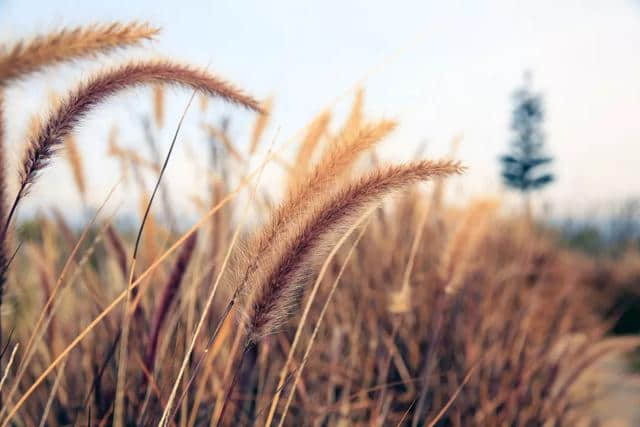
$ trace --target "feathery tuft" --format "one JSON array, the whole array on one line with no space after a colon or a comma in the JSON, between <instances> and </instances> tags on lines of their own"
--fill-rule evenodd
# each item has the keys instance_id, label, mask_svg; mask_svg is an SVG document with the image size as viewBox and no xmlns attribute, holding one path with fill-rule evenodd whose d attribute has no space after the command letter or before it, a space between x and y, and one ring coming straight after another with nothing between
<instances>
[{"instance_id":1,"label":"feathery tuft","mask_svg":"<svg viewBox=\"0 0 640 427\"><path fill-rule=\"evenodd\" d=\"M309 201L324 197L329 190L330 184L337 178L344 177L353 163L362 152L372 147L394 129L396 123L384 120L376 123L364 126L357 131L344 134L330 144L320 160L310 173L291 188L285 200L273 213L267 225L246 244L247 249L246 256L239 259L237 265L244 271L243 276L239 278L239 289L244 288L250 276L256 271L258 259L264 256L266 251L280 234L290 218L303 216L309 205Z\"/></svg>"},{"instance_id":2,"label":"feathery tuft","mask_svg":"<svg viewBox=\"0 0 640 427\"><path fill-rule=\"evenodd\" d=\"M324 153L318 164L311 179L313 181L323 180L320 176L329 177L340 177L344 175L349 171L349 167L356 161L359 155L375 146L380 141L390 134L397 126L395 122L387 120L382 120L377 122L367 124L344 133L332 143Z\"/></svg>"},{"instance_id":3,"label":"feathery tuft","mask_svg":"<svg viewBox=\"0 0 640 427\"><path fill-rule=\"evenodd\" d=\"M321 197L327 192L334 179L343 177L360 154L373 146L394 129L396 123L384 120L377 123L365 126L355 132L344 134L330 144L319 163L302 179L293 185L283 203L272 213L271 218L266 226L250 240L245 245L247 249L238 260L237 267L244 272L238 279L238 289L243 290L250 276L256 271L258 259L265 256L265 251L271 246L290 218L302 216L309 205L309 201Z\"/></svg>"},{"instance_id":4,"label":"feathery tuft","mask_svg":"<svg viewBox=\"0 0 640 427\"><path fill-rule=\"evenodd\" d=\"M62 30L51 34L39 36L28 42L18 42L12 47L0 53L0 86L6 85L15 80L25 77L29 74L40 71L45 67L86 56L92 56L102 53L107 53L115 49L135 45L152 38L159 33L159 29L153 27L146 23L134 22L125 24L117 23L102 25L93 25Z\"/></svg>"},{"instance_id":5,"label":"feathery tuft","mask_svg":"<svg viewBox=\"0 0 640 427\"><path fill-rule=\"evenodd\" d=\"M313 199L324 193L333 181L342 177L348 172L350 167L357 159L360 154L369 149L389 134L396 126L395 122L383 120L372 124L366 125L354 132L344 135L330 144L319 162L308 175L291 189L286 199L274 213L268 226L264 228L258 239L252 246L256 254L262 252L279 232L290 216L299 214L301 209L305 207L308 201Z\"/></svg>"},{"instance_id":6,"label":"feathery tuft","mask_svg":"<svg viewBox=\"0 0 640 427\"><path fill-rule=\"evenodd\" d=\"M420 161L404 165L380 168L343 186L332 195L314 205L311 212L300 220L292 219L291 226L281 237L278 254L266 257L248 283L245 305L244 321L249 339L255 341L266 335L273 333L288 317L296 303L300 292L313 274L317 265L340 234L370 205L388 194L412 184L434 178L460 173L465 169L457 162L445 161Z\"/></svg>"},{"instance_id":7,"label":"feathery tuft","mask_svg":"<svg viewBox=\"0 0 640 427\"><path fill-rule=\"evenodd\" d=\"M86 115L90 110L111 96L127 89L146 84L165 83L188 87L213 96L219 96L229 102L241 105L254 110L259 110L258 102L222 80L204 71L168 61L142 61L144 62L131 63L97 75L71 93L66 99L62 100L29 143L24 157L20 174L20 185L18 193L5 224L6 229L18 202L26 193L40 170L46 166L56 152L63 140Z\"/></svg>"}]
</instances>

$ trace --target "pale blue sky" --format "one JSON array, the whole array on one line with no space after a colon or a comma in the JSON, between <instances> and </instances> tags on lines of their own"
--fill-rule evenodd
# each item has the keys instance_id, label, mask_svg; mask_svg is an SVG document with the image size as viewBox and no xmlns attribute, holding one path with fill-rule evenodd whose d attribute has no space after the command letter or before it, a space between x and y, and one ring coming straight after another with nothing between
<instances>
[{"instance_id":1,"label":"pale blue sky","mask_svg":"<svg viewBox=\"0 0 640 427\"><path fill-rule=\"evenodd\" d=\"M158 43L148 48L155 52L209 67L261 98L275 95L275 120L267 135L280 144L325 107L334 106L339 117L348 107L351 97L337 99L366 75L366 110L372 116L398 119L402 126L384 146L383 153L391 159L410 158L421 141L427 140L427 156L445 154L453 137L461 132L464 136L459 154L471 171L454 186L467 194L500 191L496 159L507 147L511 92L521 81L525 68L533 71L534 85L546 95L548 150L556 159L557 183L540 195L540 200L551 201L561 212L640 195L638 172L640 125L640 2L630 0L608 1L466 2L348 1L131 1L125 2L0 0L0 38L10 40L66 25L129 19L147 20L164 28ZM140 90L116 99L92 115L77 135L87 162L92 200L98 202L118 175L115 161L103 159L108 129L115 120L125 129L121 143L146 151L130 113L148 109L149 91ZM17 157L27 117L45 107L46 87L67 88L96 66L81 64L61 68L43 78L31 79L8 91L11 159ZM36 186L28 207L57 205L66 209L78 202L66 163L61 158ZM187 189L198 180L183 153L172 162L168 177L175 187L175 204L188 205ZM196 110L190 113L192 126L184 130L182 147L206 151L195 125L202 119ZM246 140L252 117L247 113L234 114L233 132L241 144ZM167 97L174 101L167 123L174 123L189 94L173 90ZM230 110L216 103L209 115ZM162 138L164 148L169 144L169 131Z\"/></svg>"}]
</instances>

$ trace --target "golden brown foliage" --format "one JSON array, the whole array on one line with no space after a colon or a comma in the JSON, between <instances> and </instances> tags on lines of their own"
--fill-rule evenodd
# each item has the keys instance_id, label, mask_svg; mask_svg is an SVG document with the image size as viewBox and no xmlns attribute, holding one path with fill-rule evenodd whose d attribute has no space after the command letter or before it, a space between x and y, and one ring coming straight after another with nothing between
<instances>
[{"instance_id":1,"label":"golden brown foliage","mask_svg":"<svg viewBox=\"0 0 640 427\"><path fill-rule=\"evenodd\" d=\"M304 173L307 169L316 148L327 129L331 118L331 113L328 111L324 111L315 118L307 127L306 133L301 143L296 157L294 163L294 170L298 173Z\"/></svg>"},{"instance_id":2,"label":"golden brown foliage","mask_svg":"<svg viewBox=\"0 0 640 427\"><path fill-rule=\"evenodd\" d=\"M330 244L367 206L392 192L414 183L438 177L443 177L460 172L464 169L458 163L422 161L407 165L382 168L358 179L339 189L331 196L308 202L312 205L307 214L301 215L301 219L292 215L288 226L289 230L283 231L278 246L282 245L282 251L272 258L268 257L257 268L258 278L249 277L245 317L249 336L252 341L274 332L287 318L287 314L293 305L300 287L307 283Z\"/></svg>"},{"instance_id":3,"label":"golden brown foliage","mask_svg":"<svg viewBox=\"0 0 640 427\"><path fill-rule=\"evenodd\" d=\"M9 215L9 219L17 204L33 183L39 171L47 165L63 140L89 111L107 98L127 89L144 84L156 83L175 84L188 87L214 96L218 96L230 102L239 104L251 109L259 110L258 102L227 83L208 73L180 64L167 61L147 61L145 62L131 63L99 74L80 86L61 101L29 143L21 166L19 190Z\"/></svg>"},{"instance_id":4,"label":"golden brown foliage","mask_svg":"<svg viewBox=\"0 0 640 427\"><path fill-rule=\"evenodd\" d=\"M0 86L4 86L12 81L41 70L45 67L65 62L84 56L89 56L108 52L115 49L138 44L142 41L150 39L157 35L159 30L145 23L134 22L126 24L116 22L111 24L82 26L72 29L64 29L58 32L36 37L29 42L21 41L0 52Z\"/></svg>"},{"instance_id":5,"label":"golden brown foliage","mask_svg":"<svg viewBox=\"0 0 640 427\"><path fill-rule=\"evenodd\" d=\"M123 422L127 425L156 425L163 415L175 425L339 425L573 425L582 420L592 421L592 395L577 392L578 380L602 355L637 347L639 339L611 340L608 336L614 299L633 290L640 279L640 256L634 250L615 260L595 260L561 247L546 226L502 215L497 199L481 198L454 206L445 203L443 179L463 171L457 162L421 160L388 166L357 163L395 128L395 121L365 119L362 90L358 92L344 124L334 132L329 127L331 111L322 112L308 127L283 186L287 189L280 203L253 187L247 202L236 198L259 172L247 172L249 157L241 154L231 136L201 113L202 125L227 149L204 167L194 153L193 164L208 191L178 196L196 201L204 216L186 233L164 220L168 205L155 206L147 221L136 270L129 254L136 234L100 216L81 233L57 211L54 220L39 216L19 230L24 243L7 276L9 294L2 308L5 337L16 324L2 363L0 425L100 425ZM257 119L247 147L254 154L271 115L271 101L261 104L206 72L168 61L145 61L103 71L60 98L45 121L33 121L15 206L35 177L64 143L80 194L87 189L72 131L87 113L110 96L137 85L175 83L266 113ZM52 64L138 42L151 27L118 25L66 31L11 48L20 76L0 53L5 82ZM159 155L148 159L143 150L117 144L115 130L131 124L116 123L108 137L107 151L119 160L124 177L133 172L139 190L143 216L149 203L144 174L159 174ZM156 88L152 114L161 126L166 99ZM255 227L242 221L254 210L268 219ZM124 333L120 303L128 300L129 325ZM0 179L0 217L8 215ZM390 193L397 196L393 203L377 206ZM284 150L268 154L268 159L282 159ZM222 279L229 285L211 293ZM233 317L240 317L242 329L233 324ZM1 151L0 174L6 169ZM6 246L0 262L7 263ZM239 235L244 244L233 245ZM417 185L426 180L436 185Z\"/></svg>"}]
</instances>

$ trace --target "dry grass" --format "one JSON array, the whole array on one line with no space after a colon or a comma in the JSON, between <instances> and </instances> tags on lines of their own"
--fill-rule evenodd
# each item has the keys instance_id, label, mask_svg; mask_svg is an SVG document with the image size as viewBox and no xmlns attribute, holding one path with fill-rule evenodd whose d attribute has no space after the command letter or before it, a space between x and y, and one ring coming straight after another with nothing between
<instances>
[{"instance_id":1,"label":"dry grass","mask_svg":"<svg viewBox=\"0 0 640 427\"><path fill-rule=\"evenodd\" d=\"M136 45L157 35L159 30L145 23L134 22L126 24L116 22L111 24L99 25L91 25L69 29L64 29L58 32L39 36L29 41L19 41L12 46L4 47L0 55L0 86L5 86L16 80L24 78L47 67L83 57L107 53L119 48L123 48Z\"/></svg>"},{"instance_id":2,"label":"dry grass","mask_svg":"<svg viewBox=\"0 0 640 427\"><path fill-rule=\"evenodd\" d=\"M64 145L66 153L77 189L83 200L86 198L86 181L85 177L83 159L78 147L76 139L73 135L69 135L64 140Z\"/></svg>"},{"instance_id":3,"label":"dry grass","mask_svg":"<svg viewBox=\"0 0 640 427\"><path fill-rule=\"evenodd\" d=\"M249 311L246 315L249 340L254 340L272 333L286 320L289 307L293 306L300 286L304 286L314 274L322 257L326 255L326 248L330 248L335 238L346 231L346 227L372 203L392 192L417 182L461 172L462 168L457 163L423 161L405 165L381 168L346 185L327 197L321 194L312 194L306 209L299 212L288 212L289 221L284 230L275 234L279 241L271 243L278 248L272 248L270 257L260 253L256 255L262 262L256 267L256 283L246 283L248 296L244 304Z\"/></svg>"},{"instance_id":4,"label":"dry grass","mask_svg":"<svg viewBox=\"0 0 640 427\"><path fill-rule=\"evenodd\" d=\"M570 425L590 419L590 400L572 390L580 375L606 352L627 350L639 344L636 339L610 345L605 336L613 320L605 315L620 287L640 277L640 257L632 251L619 261L597 261L559 247L549 232L518 217L503 216L498 199L481 198L464 205L444 203L446 178L465 170L456 160L415 160L405 164L364 166L358 161L392 132L395 122L365 118L363 90L357 90L353 106L342 125L333 130L330 110L322 111L301 134L298 150L282 184L287 190L281 202L265 202L259 177L266 163L284 157L285 147L270 152L255 171L246 172L268 125L274 101L261 103L206 71L168 61L131 62L97 74L63 96L25 141L17 197L7 205L4 147L0 146L0 217L4 226L0 262L8 269L0 279L7 296L3 302L0 425L17 425L197 425ZM135 232L117 227L100 213L82 230L76 230L61 216L36 218L14 233L16 208L60 147L65 146L78 193L84 199L90 183L72 130L96 106L126 88L152 84L152 117L143 122L148 135L171 123L165 108L171 97L160 86L169 82L264 113L258 115L248 141L234 141L225 128L211 123L205 102L200 113L204 139L225 155L201 172L210 184L207 193L189 195L203 209L204 216L185 233L163 217L176 218L166 201L148 216L140 241L142 256L134 256ZM0 54L0 87L52 65L134 44L158 32L145 24L115 25L68 30L20 43ZM144 217L151 202L143 177L165 171L157 151L150 159L133 149L119 145L114 129L104 148L118 160L128 189L140 190ZM244 224L251 206L266 220L254 227ZM11 248L22 246L10 266ZM250 197L242 203L236 197L246 190Z\"/></svg>"}]
</instances>

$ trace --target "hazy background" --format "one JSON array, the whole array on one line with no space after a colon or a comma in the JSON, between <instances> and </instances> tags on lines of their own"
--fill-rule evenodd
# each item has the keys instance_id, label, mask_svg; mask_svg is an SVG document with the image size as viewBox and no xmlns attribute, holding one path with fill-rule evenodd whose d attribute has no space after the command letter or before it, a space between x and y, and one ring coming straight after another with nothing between
<instances>
[{"instance_id":1,"label":"hazy background","mask_svg":"<svg viewBox=\"0 0 640 427\"><path fill-rule=\"evenodd\" d=\"M385 158L410 158L421 143L426 143L425 157L447 154L453 136L464 135L458 155L471 169L456 185L457 194L494 193L502 191L497 158L508 149L511 94L522 81L524 70L532 70L534 88L545 94L547 152L555 157L553 168L558 180L536 196L538 204L549 203L558 215L597 209L640 195L638 168L640 149L640 1L598 1L476 2L331 1L315 2L283 1L139 1L117 2L0 0L0 40L12 40L68 25L117 20L147 20L164 28L158 42L119 59L152 53L170 56L205 66L240 85L259 98L275 97L274 118L263 142L263 152L275 137L275 147L285 142L324 108L334 108L338 120L349 108L354 90L360 82L366 89L366 110L370 116L399 119L402 127L383 145ZM120 143L147 155L138 116L150 110L150 90L137 90L112 101L92 114L77 134L85 160L91 201L99 203L118 176L117 161L106 157L107 135L115 122L120 129ZM33 113L46 111L48 89L70 88L98 66L80 63L24 81L7 92L10 160L16 161L22 150L27 120ZM174 203L189 211L188 195L204 185L184 151L209 153L198 126L204 116L193 107L168 172ZM67 164L62 158L45 172L19 216L23 217L37 208L57 206L70 213L81 206ZM213 102L205 117L217 122L222 114L231 114L231 134L240 147L245 149L254 116ZM167 94L168 111L165 129L159 141L165 151L179 115L190 93L174 89ZM122 188L125 209L137 206Z\"/></svg>"}]
</instances>

